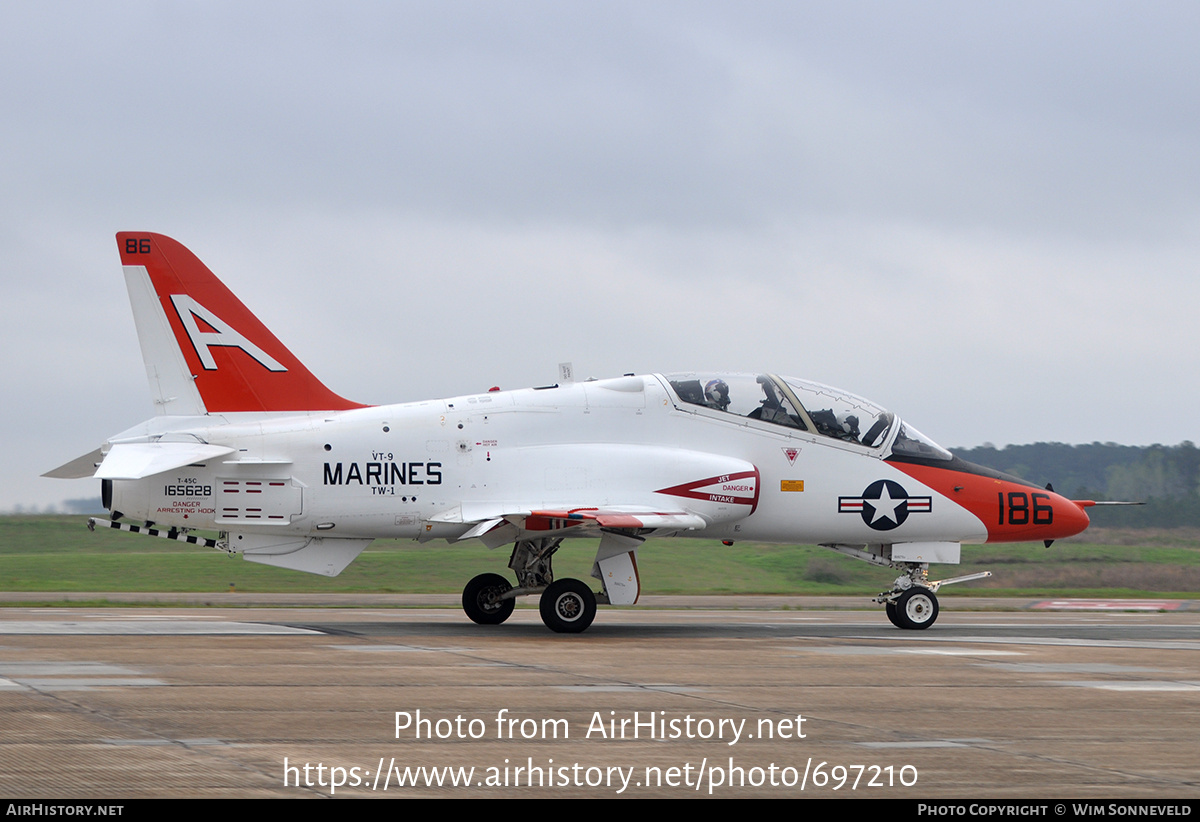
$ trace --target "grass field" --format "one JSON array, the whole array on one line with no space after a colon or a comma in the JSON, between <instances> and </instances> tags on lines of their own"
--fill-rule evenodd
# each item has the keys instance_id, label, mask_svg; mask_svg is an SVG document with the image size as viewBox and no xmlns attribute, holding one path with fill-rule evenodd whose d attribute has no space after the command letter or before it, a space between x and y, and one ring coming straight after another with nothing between
<instances>
[{"instance_id":1,"label":"grass field","mask_svg":"<svg viewBox=\"0 0 1200 822\"><path fill-rule=\"evenodd\" d=\"M333 579L250 563L214 550L110 530L87 531L86 517L70 516L0 516L0 590L28 592L224 592L300 592L459 593L468 578L480 572L504 572L509 548L490 551L475 542L459 545L379 540L338 577ZM991 569L994 577L945 589L954 596L1141 596L1200 597L1200 535L1194 531L1163 530L1139 532L1091 531L1087 542L1061 541L1047 549L1041 544L964 546L962 566L934 566L934 579ZM648 542L637 557L645 594L724 594L873 595L889 587L897 573L811 546L779 546L746 542L727 547L713 540L667 539ZM554 559L556 576L588 578L595 540L568 541Z\"/></svg>"}]
</instances>

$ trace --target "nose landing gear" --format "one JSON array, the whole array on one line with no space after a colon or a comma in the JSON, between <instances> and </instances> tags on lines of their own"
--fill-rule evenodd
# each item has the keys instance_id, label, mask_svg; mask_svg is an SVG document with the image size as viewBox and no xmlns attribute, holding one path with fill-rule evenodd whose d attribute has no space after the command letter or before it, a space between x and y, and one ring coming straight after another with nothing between
<instances>
[{"instance_id":1,"label":"nose landing gear","mask_svg":"<svg viewBox=\"0 0 1200 822\"><path fill-rule=\"evenodd\" d=\"M901 629L925 629L932 625L936 619L939 611L937 597L931 589L919 588L910 588L898 596L895 601L885 602L886 613L892 624Z\"/></svg>"},{"instance_id":2,"label":"nose landing gear","mask_svg":"<svg viewBox=\"0 0 1200 822\"><path fill-rule=\"evenodd\" d=\"M923 630L933 625L939 615L939 606L936 592L942 586L991 576L991 572L987 571L934 582L927 581L927 565L910 564L906 574L897 578L891 591L881 593L874 601L883 603L889 621L898 628L909 630Z\"/></svg>"}]
</instances>

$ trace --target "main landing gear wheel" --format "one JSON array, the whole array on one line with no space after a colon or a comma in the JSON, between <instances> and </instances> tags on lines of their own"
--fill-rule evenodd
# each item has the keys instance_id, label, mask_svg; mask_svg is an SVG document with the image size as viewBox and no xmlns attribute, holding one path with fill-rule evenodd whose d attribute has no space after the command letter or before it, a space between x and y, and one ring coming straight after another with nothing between
<instances>
[{"instance_id":1,"label":"main landing gear wheel","mask_svg":"<svg viewBox=\"0 0 1200 822\"><path fill-rule=\"evenodd\" d=\"M500 624L509 618L515 607L515 598L500 599L512 587L506 578L497 574L482 574L475 577L465 586L462 597L463 610L469 618L477 624L492 625Z\"/></svg>"},{"instance_id":2,"label":"main landing gear wheel","mask_svg":"<svg viewBox=\"0 0 1200 822\"><path fill-rule=\"evenodd\" d=\"M550 584L541 595L539 606L541 618L547 627L558 633L579 633L587 629L593 621L596 614L596 597L585 582L569 578L556 581Z\"/></svg>"},{"instance_id":3,"label":"main landing gear wheel","mask_svg":"<svg viewBox=\"0 0 1200 822\"><path fill-rule=\"evenodd\" d=\"M931 626L936 620L939 610L937 598L932 590L922 587L913 587L901 594L897 599L895 605L895 617L893 621L899 628L921 630Z\"/></svg>"}]
</instances>

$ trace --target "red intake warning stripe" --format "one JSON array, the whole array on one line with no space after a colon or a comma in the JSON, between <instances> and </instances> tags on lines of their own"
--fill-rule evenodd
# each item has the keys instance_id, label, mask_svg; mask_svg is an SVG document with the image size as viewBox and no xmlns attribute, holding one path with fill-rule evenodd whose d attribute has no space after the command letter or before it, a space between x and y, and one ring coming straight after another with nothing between
<instances>
[{"instance_id":1,"label":"red intake warning stripe","mask_svg":"<svg viewBox=\"0 0 1200 822\"><path fill-rule=\"evenodd\" d=\"M759 499L759 472L756 468L750 471L715 476L658 490L656 493L709 502L749 505L753 514Z\"/></svg>"}]
</instances>

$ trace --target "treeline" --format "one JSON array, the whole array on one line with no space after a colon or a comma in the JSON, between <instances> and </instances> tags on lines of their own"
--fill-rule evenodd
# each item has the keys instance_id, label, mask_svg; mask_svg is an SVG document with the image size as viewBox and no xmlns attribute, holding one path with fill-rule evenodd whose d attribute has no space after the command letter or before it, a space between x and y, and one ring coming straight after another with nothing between
<instances>
[{"instance_id":1,"label":"treeline","mask_svg":"<svg viewBox=\"0 0 1200 822\"><path fill-rule=\"evenodd\" d=\"M1051 482L1055 491L1074 499L1145 501L1145 506L1092 508L1088 511L1095 525L1127 527L1167 527L1200 526L1200 450L1189 440L1174 446L1155 445L1142 447L1097 442L1087 445L1044 443L996 448L989 444L974 448L956 448L952 451L963 459L1008 473L1043 486Z\"/></svg>"}]
</instances>

